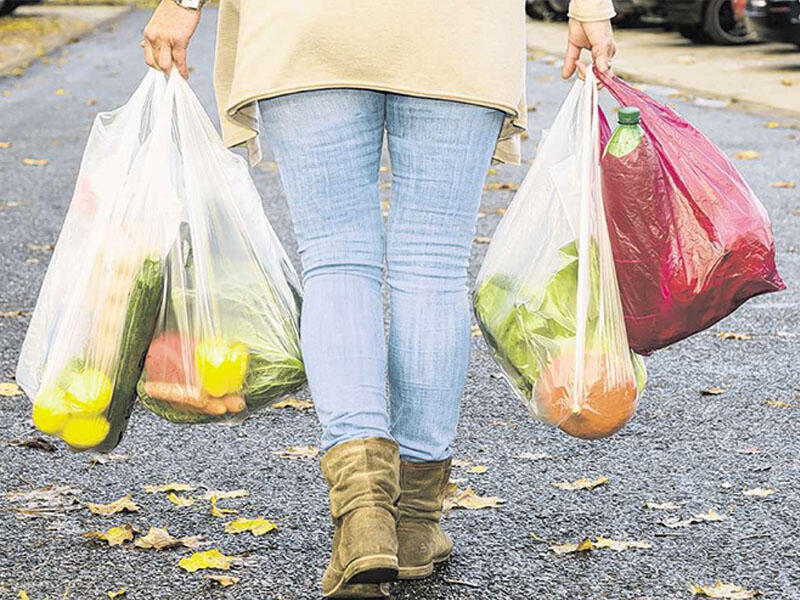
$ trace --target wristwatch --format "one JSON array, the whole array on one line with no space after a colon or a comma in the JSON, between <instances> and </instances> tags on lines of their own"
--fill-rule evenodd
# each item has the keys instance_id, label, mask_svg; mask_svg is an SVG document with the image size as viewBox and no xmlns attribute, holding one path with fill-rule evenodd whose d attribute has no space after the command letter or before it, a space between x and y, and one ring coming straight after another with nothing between
<instances>
[{"instance_id":1,"label":"wristwatch","mask_svg":"<svg viewBox=\"0 0 800 600\"><path fill-rule=\"evenodd\" d=\"M181 7L193 10L200 10L206 2L206 0L172 0Z\"/></svg>"}]
</instances>

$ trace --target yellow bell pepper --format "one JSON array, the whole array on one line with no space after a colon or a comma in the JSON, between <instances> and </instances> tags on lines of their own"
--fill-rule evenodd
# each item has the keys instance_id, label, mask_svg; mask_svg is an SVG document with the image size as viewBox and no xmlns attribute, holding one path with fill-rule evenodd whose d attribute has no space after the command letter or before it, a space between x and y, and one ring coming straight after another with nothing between
<instances>
[{"instance_id":1,"label":"yellow bell pepper","mask_svg":"<svg viewBox=\"0 0 800 600\"><path fill-rule=\"evenodd\" d=\"M238 392L243 385L249 366L249 352L247 347L240 343L230 343L220 339L208 339L200 342L196 348L196 364L201 386L210 396L219 397Z\"/></svg>"}]
</instances>

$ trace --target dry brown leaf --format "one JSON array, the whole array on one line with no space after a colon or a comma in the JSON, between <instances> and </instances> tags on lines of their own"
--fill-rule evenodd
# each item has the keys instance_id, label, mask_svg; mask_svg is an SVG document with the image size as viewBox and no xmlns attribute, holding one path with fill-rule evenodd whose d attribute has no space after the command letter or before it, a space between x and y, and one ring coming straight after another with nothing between
<instances>
[{"instance_id":1,"label":"dry brown leaf","mask_svg":"<svg viewBox=\"0 0 800 600\"><path fill-rule=\"evenodd\" d=\"M471 328L471 337L480 337L482 334L480 327L477 325L472 325Z\"/></svg>"},{"instance_id":2,"label":"dry brown leaf","mask_svg":"<svg viewBox=\"0 0 800 600\"><path fill-rule=\"evenodd\" d=\"M752 339L752 335L748 334L739 333L731 332L722 332L715 334L719 339L724 340L744 341Z\"/></svg>"},{"instance_id":3,"label":"dry brown leaf","mask_svg":"<svg viewBox=\"0 0 800 600\"><path fill-rule=\"evenodd\" d=\"M195 500L189 496L179 496L173 492L169 492L166 497L173 504L180 507L190 506L194 504Z\"/></svg>"},{"instance_id":4,"label":"dry brown leaf","mask_svg":"<svg viewBox=\"0 0 800 600\"><path fill-rule=\"evenodd\" d=\"M209 574L204 576L205 579L211 580L223 587L234 585L240 581L240 578L231 576L219 575L215 575Z\"/></svg>"},{"instance_id":5,"label":"dry brown leaf","mask_svg":"<svg viewBox=\"0 0 800 600\"><path fill-rule=\"evenodd\" d=\"M593 489L597 487L608 483L608 478L604 476L601 476L594 479L583 477L571 482L558 482L552 484L554 487L567 490Z\"/></svg>"},{"instance_id":6,"label":"dry brown leaf","mask_svg":"<svg viewBox=\"0 0 800 600\"><path fill-rule=\"evenodd\" d=\"M7 149L11 147L11 142L0 142L0 149Z\"/></svg>"},{"instance_id":7,"label":"dry brown leaf","mask_svg":"<svg viewBox=\"0 0 800 600\"><path fill-rule=\"evenodd\" d=\"M164 483L166 484L154 485L147 485L143 486L144 490L149 493L170 492L189 492L194 491L198 488L189 484L183 483Z\"/></svg>"},{"instance_id":8,"label":"dry brown leaf","mask_svg":"<svg viewBox=\"0 0 800 600\"><path fill-rule=\"evenodd\" d=\"M451 467L456 468L463 468L472 465L472 462L470 461L458 459L453 459L451 462Z\"/></svg>"},{"instance_id":9,"label":"dry brown leaf","mask_svg":"<svg viewBox=\"0 0 800 600\"><path fill-rule=\"evenodd\" d=\"M88 99L84 102L85 106L90 107L94 106L97 104L97 100L95 99Z\"/></svg>"},{"instance_id":10,"label":"dry brown leaf","mask_svg":"<svg viewBox=\"0 0 800 600\"><path fill-rule=\"evenodd\" d=\"M239 511L232 509L219 508L217 505L217 497L213 496L210 498L211 508L211 512L212 516L217 517L223 517L228 514L235 514Z\"/></svg>"},{"instance_id":11,"label":"dry brown leaf","mask_svg":"<svg viewBox=\"0 0 800 600\"><path fill-rule=\"evenodd\" d=\"M0 311L0 318L14 318L22 316L26 314L26 312L21 310L14 310L10 311Z\"/></svg>"},{"instance_id":12,"label":"dry brown leaf","mask_svg":"<svg viewBox=\"0 0 800 600\"><path fill-rule=\"evenodd\" d=\"M10 441L8 445L36 449L48 452L56 452L56 446L51 442L45 438L36 436L37 437L23 438L15 438Z\"/></svg>"},{"instance_id":13,"label":"dry brown leaf","mask_svg":"<svg viewBox=\"0 0 800 600\"><path fill-rule=\"evenodd\" d=\"M58 516L65 512L83 509L83 507L75 496L82 490L68 486L49 486L25 491L15 491L7 492L2 496L15 505L11 508L19 518L42 518Z\"/></svg>"},{"instance_id":14,"label":"dry brown leaf","mask_svg":"<svg viewBox=\"0 0 800 600\"><path fill-rule=\"evenodd\" d=\"M284 450L273 451L273 454L283 459L315 459L321 451L320 449L313 446L292 446Z\"/></svg>"},{"instance_id":15,"label":"dry brown leaf","mask_svg":"<svg viewBox=\"0 0 800 600\"><path fill-rule=\"evenodd\" d=\"M462 508L470 510L476 510L488 508L497 508L506 501L501 498L493 496L488 496L484 497L480 496L470 487L460 491L454 484L451 488L451 494L445 498L443 507L446 512L453 508Z\"/></svg>"},{"instance_id":16,"label":"dry brown leaf","mask_svg":"<svg viewBox=\"0 0 800 600\"><path fill-rule=\"evenodd\" d=\"M241 517L226 524L224 532L233 534L249 532L255 536L259 536L277 529L277 525L272 522L262 518L250 519L246 519Z\"/></svg>"},{"instance_id":17,"label":"dry brown leaf","mask_svg":"<svg viewBox=\"0 0 800 600\"><path fill-rule=\"evenodd\" d=\"M780 127L780 123L775 121L770 121L765 123L765 127L771 129L776 129Z\"/></svg>"},{"instance_id":18,"label":"dry brown leaf","mask_svg":"<svg viewBox=\"0 0 800 600\"><path fill-rule=\"evenodd\" d=\"M0 382L0 396L9 397L15 397L21 395L23 393L20 387L16 383L12 382Z\"/></svg>"},{"instance_id":19,"label":"dry brown leaf","mask_svg":"<svg viewBox=\"0 0 800 600\"><path fill-rule=\"evenodd\" d=\"M734 154L735 158L742 160L754 160L760 158L760 152L753 150L742 150Z\"/></svg>"},{"instance_id":20,"label":"dry brown leaf","mask_svg":"<svg viewBox=\"0 0 800 600\"><path fill-rule=\"evenodd\" d=\"M515 458L522 460L529 460L534 461L555 458L551 455L543 452L536 453L525 452L518 454Z\"/></svg>"},{"instance_id":21,"label":"dry brown leaf","mask_svg":"<svg viewBox=\"0 0 800 600\"><path fill-rule=\"evenodd\" d=\"M488 244L490 243L492 238L487 236L478 236L474 238L474 242L476 243L483 244Z\"/></svg>"},{"instance_id":22,"label":"dry brown leaf","mask_svg":"<svg viewBox=\"0 0 800 600\"><path fill-rule=\"evenodd\" d=\"M125 596L127 594L127 590L123 588L115 591L107 591L107 596L112 600Z\"/></svg>"},{"instance_id":23,"label":"dry brown leaf","mask_svg":"<svg viewBox=\"0 0 800 600\"><path fill-rule=\"evenodd\" d=\"M66 91L62 88L59 88L55 90L55 95L58 96L64 96L66 95Z\"/></svg>"},{"instance_id":24,"label":"dry brown leaf","mask_svg":"<svg viewBox=\"0 0 800 600\"><path fill-rule=\"evenodd\" d=\"M645 502L644 507L648 509L657 510L676 510L682 508L679 504L672 502L657 503L651 502Z\"/></svg>"},{"instance_id":25,"label":"dry brown leaf","mask_svg":"<svg viewBox=\"0 0 800 600\"><path fill-rule=\"evenodd\" d=\"M286 399L272 403L270 408L277 409L292 408L298 410L307 410L314 407L314 403L307 400L302 400L292 397L285 398Z\"/></svg>"},{"instance_id":26,"label":"dry brown leaf","mask_svg":"<svg viewBox=\"0 0 800 600\"><path fill-rule=\"evenodd\" d=\"M796 181L777 181L769 183L768 187L772 188L791 189L795 189L796 185Z\"/></svg>"},{"instance_id":27,"label":"dry brown leaf","mask_svg":"<svg viewBox=\"0 0 800 600\"><path fill-rule=\"evenodd\" d=\"M757 497L766 497L774 494L774 489L756 488L749 488L742 491L742 494L746 496Z\"/></svg>"},{"instance_id":28,"label":"dry brown leaf","mask_svg":"<svg viewBox=\"0 0 800 600\"><path fill-rule=\"evenodd\" d=\"M480 474L485 473L488 469L488 467L484 465L476 465L472 467L467 469L467 472L473 474Z\"/></svg>"},{"instance_id":29,"label":"dry brown leaf","mask_svg":"<svg viewBox=\"0 0 800 600\"><path fill-rule=\"evenodd\" d=\"M570 553L588 551L593 549L591 539L587 538L578 543L568 543L551 545L550 549L559 555Z\"/></svg>"},{"instance_id":30,"label":"dry brown leaf","mask_svg":"<svg viewBox=\"0 0 800 600\"><path fill-rule=\"evenodd\" d=\"M87 507L93 514L104 515L110 515L122 512L138 512L140 507L132 500L131 495L126 495L111 503L105 504L88 503Z\"/></svg>"},{"instance_id":31,"label":"dry brown leaf","mask_svg":"<svg viewBox=\"0 0 800 600\"><path fill-rule=\"evenodd\" d=\"M713 509L709 509L708 513L703 513L697 514L685 519L681 519L680 517L671 517L658 523L669 528L681 528L700 523L707 522L717 522L726 520L728 517L718 513Z\"/></svg>"},{"instance_id":32,"label":"dry brown leaf","mask_svg":"<svg viewBox=\"0 0 800 600\"><path fill-rule=\"evenodd\" d=\"M228 491L218 490L209 490L197 497L202 500L211 500L212 498L221 499L228 499L246 497L250 495L249 491L245 489L237 489Z\"/></svg>"},{"instance_id":33,"label":"dry brown leaf","mask_svg":"<svg viewBox=\"0 0 800 600\"><path fill-rule=\"evenodd\" d=\"M30 249L36 251L52 251L55 247L51 244L41 244L43 245L38 244L28 243L27 246Z\"/></svg>"},{"instance_id":34,"label":"dry brown leaf","mask_svg":"<svg viewBox=\"0 0 800 600\"><path fill-rule=\"evenodd\" d=\"M700 394L705 396L720 395L724 393L725 389L718 387L710 387L712 388L707 388L700 391Z\"/></svg>"},{"instance_id":35,"label":"dry brown leaf","mask_svg":"<svg viewBox=\"0 0 800 600\"><path fill-rule=\"evenodd\" d=\"M229 570L236 558L232 556L226 556L216 549L213 549L202 552L198 552L194 553L190 556L182 558L179 562L179 567L189 572L193 572L203 569L210 569Z\"/></svg>"},{"instance_id":36,"label":"dry brown leaf","mask_svg":"<svg viewBox=\"0 0 800 600\"><path fill-rule=\"evenodd\" d=\"M492 181L484 185L484 191L515 191L519 189L519 184L514 182L502 182Z\"/></svg>"},{"instance_id":37,"label":"dry brown leaf","mask_svg":"<svg viewBox=\"0 0 800 600\"><path fill-rule=\"evenodd\" d=\"M579 543L568 543L551 545L550 549L558 555L602 549L609 549L617 551L622 551L630 549L649 549L653 547L650 542L643 540L616 540L597 536L593 542L590 538L586 538Z\"/></svg>"},{"instance_id":38,"label":"dry brown leaf","mask_svg":"<svg viewBox=\"0 0 800 600\"><path fill-rule=\"evenodd\" d=\"M791 408L791 404L785 401L773 399L768 399L763 402L763 404L769 406L773 408L780 408L782 409Z\"/></svg>"},{"instance_id":39,"label":"dry brown leaf","mask_svg":"<svg viewBox=\"0 0 800 600\"><path fill-rule=\"evenodd\" d=\"M787 78L781 79L781 82L780 82L782 86L790 87L794 85L794 80Z\"/></svg>"},{"instance_id":40,"label":"dry brown leaf","mask_svg":"<svg viewBox=\"0 0 800 600\"><path fill-rule=\"evenodd\" d=\"M748 590L740 586L729 583L724 583L718 580L714 584L705 586L694 584L689 585L689 591L696 596L702 596L710 598L733 600L746 600L761 595L761 592L757 590Z\"/></svg>"},{"instance_id":41,"label":"dry brown leaf","mask_svg":"<svg viewBox=\"0 0 800 600\"><path fill-rule=\"evenodd\" d=\"M192 536L180 538L175 538L164 528L151 527L145 536L138 537L134 542L134 546L139 548L161 550L181 546L193 549L199 548L203 540L203 536Z\"/></svg>"},{"instance_id":42,"label":"dry brown leaf","mask_svg":"<svg viewBox=\"0 0 800 600\"><path fill-rule=\"evenodd\" d=\"M50 163L48 159L43 159L23 158L22 163L27 166L44 166Z\"/></svg>"},{"instance_id":43,"label":"dry brown leaf","mask_svg":"<svg viewBox=\"0 0 800 600\"><path fill-rule=\"evenodd\" d=\"M134 532L133 526L129 524L125 524L121 526L112 527L105 532L97 531L88 531L81 536L88 539L93 539L107 542L109 546L114 546L123 544L124 542L133 540Z\"/></svg>"}]
</instances>

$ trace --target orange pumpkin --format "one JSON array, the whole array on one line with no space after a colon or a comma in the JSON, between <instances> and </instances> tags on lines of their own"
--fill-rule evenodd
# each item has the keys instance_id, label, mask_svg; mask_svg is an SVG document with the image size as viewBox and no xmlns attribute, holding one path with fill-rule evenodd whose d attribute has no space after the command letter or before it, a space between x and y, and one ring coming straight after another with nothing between
<instances>
[{"instance_id":1,"label":"orange pumpkin","mask_svg":"<svg viewBox=\"0 0 800 600\"><path fill-rule=\"evenodd\" d=\"M601 352L587 351L584 360L583 383L583 394L576 400L574 392L575 352L570 350L562 351L549 365L544 367L534 390L538 418L556 425L570 435L585 439L596 439L608 436L622 428L632 416L636 407L637 388L633 374L628 365L615 376L620 381L610 381L609 372L615 366L606 364L606 356Z\"/></svg>"}]
</instances>

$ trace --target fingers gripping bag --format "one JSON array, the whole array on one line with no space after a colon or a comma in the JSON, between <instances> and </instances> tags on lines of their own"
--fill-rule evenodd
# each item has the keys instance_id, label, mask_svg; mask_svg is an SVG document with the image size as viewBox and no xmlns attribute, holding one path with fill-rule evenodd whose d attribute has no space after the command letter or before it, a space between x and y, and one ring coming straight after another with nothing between
<instances>
[{"instance_id":1,"label":"fingers gripping bag","mask_svg":"<svg viewBox=\"0 0 800 600\"><path fill-rule=\"evenodd\" d=\"M180 423L204 423L237 419L301 388L306 381L299 343L300 285L295 272L268 221L244 159L226 149L209 118L186 82L173 72L169 82L174 151L180 158L175 194L181 205L180 226L164 261L164 301L159 307L154 335L147 351L138 390L139 399L148 409L170 421Z\"/></svg>"},{"instance_id":2,"label":"fingers gripping bag","mask_svg":"<svg viewBox=\"0 0 800 600\"><path fill-rule=\"evenodd\" d=\"M597 74L613 97L622 105L636 110L620 109L620 127L608 143L601 163L606 209L630 346L637 352L647 354L711 326L754 296L786 288L776 269L774 244L769 218L762 204L722 151L675 112L618 79ZM625 125L626 115L635 117L638 109L640 125ZM610 134L608 126L600 130L604 145Z\"/></svg>"},{"instance_id":3,"label":"fingers gripping bag","mask_svg":"<svg viewBox=\"0 0 800 600\"><path fill-rule=\"evenodd\" d=\"M152 74L146 77L127 103L118 110L97 114L83 157L70 207L53 253L21 351L16 372L18 382L33 401L32 419L39 430L60 437L74 449L108 451L118 444L125 429L136 395L136 387L162 302L164 261L178 230L180 207L174 196L174 181L170 174L169 134L159 100L166 92L164 78Z\"/></svg>"},{"instance_id":4,"label":"fingers gripping bag","mask_svg":"<svg viewBox=\"0 0 800 600\"><path fill-rule=\"evenodd\" d=\"M603 204L599 166L599 123L596 80L590 72L585 83L577 80L539 147L536 159L496 231L477 278L473 298L476 317L485 339L511 386L537 419L557 426L572 436L590 439L611 435L631 418L646 378L643 362L628 346Z\"/></svg>"}]
</instances>

